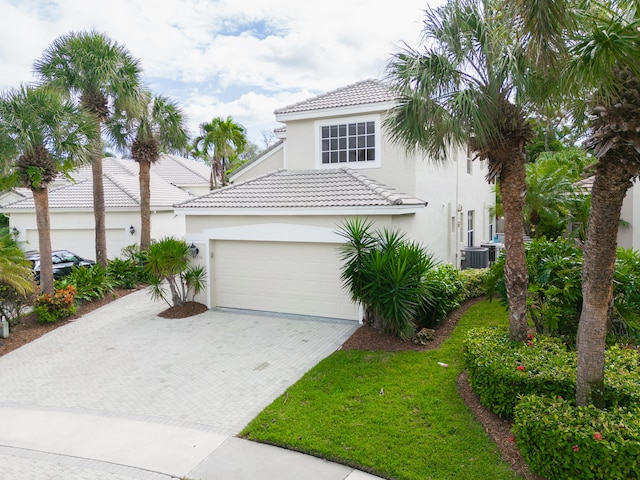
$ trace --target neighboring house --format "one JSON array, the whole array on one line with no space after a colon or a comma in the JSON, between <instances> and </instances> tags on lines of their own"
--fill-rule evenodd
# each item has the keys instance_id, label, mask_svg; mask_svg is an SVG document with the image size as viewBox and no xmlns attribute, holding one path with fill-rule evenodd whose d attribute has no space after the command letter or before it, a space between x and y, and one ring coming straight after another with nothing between
<instances>
[{"instance_id":1,"label":"neighboring house","mask_svg":"<svg viewBox=\"0 0 640 480\"><path fill-rule=\"evenodd\" d=\"M95 258L95 239L91 167L87 165L70 173L72 181L62 176L55 181L49 192L49 202L52 248L70 250L85 258ZM162 155L160 161L151 167L151 239L159 239L166 236L185 238L185 218L176 216L172 205L209 191L208 167L198 162L169 155ZM107 246L108 257L113 258L120 255L123 247L139 243L140 225L140 201L138 171L138 164L134 161L108 157L103 160L103 180L105 195ZM10 226L16 229L24 250L39 250L34 203L29 190L20 189L11 194L23 196L8 204L2 204L0 212L9 216Z\"/></svg>"},{"instance_id":2,"label":"neighboring house","mask_svg":"<svg viewBox=\"0 0 640 480\"><path fill-rule=\"evenodd\" d=\"M618 228L617 243L619 247L636 250L640 250L640 228L633 228L640 225L640 183L635 180L633 186L628 189L621 208L620 224ZM595 177L591 176L577 183L577 186L583 188L586 193L590 193Z\"/></svg>"},{"instance_id":3,"label":"neighboring house","mask_svg":"<svg viewBox=\"0 0 640 480\"><path fill-rule=\"evenodd\" d=\"M199 249L198 261L208 268L209 288L201 300L211 307L225 307L358 320L363 316L342 287L337 246L344 241L335 231L346 219L365 217L372 220L378 228L398 229L427 247L439 261L459 265L461 247L491 240L494 230L487 210L496 202L491 189L484 179L487 169L480 163L470 161L465 147L454 151L450 163L437 165L419 156L407 156L402 149L390 142L382 127L384 115L394 103L394 96L386 84L375 80L366 80L275 111L276 119L286 125L276 131L280 141L231 176L232 185L175 206L176 212L186 218L187 241L195 243Z\"/></svg>"}]
</instances>

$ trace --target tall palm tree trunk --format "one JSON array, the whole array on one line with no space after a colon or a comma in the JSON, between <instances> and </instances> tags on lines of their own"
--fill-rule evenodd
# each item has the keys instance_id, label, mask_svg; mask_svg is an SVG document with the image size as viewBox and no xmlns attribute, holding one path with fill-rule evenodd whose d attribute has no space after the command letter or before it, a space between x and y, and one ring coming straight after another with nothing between
<instances>
[{"instance_id":1,"label":"tall palm tree trunk","mask_svg":"<svg viewBox=\"0 0 640 480\"><path fill-rule=\"evenodd\" d=\"M524 232L524 224L522 212L524 205L525 179L524 156L518 152L512 160L503 162L500 174L500 192L502 197L505 231L505 247L506 251L505 274L506 289L509 305L509 336L511 340L524 341L527 337L527 326L526 303L528 284L528 276L523 238Z\"/></svg>"},{"instance_id":2,"label":"tall palm tree trunk","mask_svg":"<svg viewBox=\"0 0 640 480\"><path fill-rule=\"evenodd\" d=\"M140 250L148 250L151 240L150 228L151 228L150 195L150 162L147 160L141 160L139 163L140 172L139 173L140 200L141 216L141 227Z\"/></svg>"},{"instance_id":3,"label":"tall palm tree trunk","mask_svg":"<svg viewBox=\"0 0 640 480\"><path fill-rule=\"evenodd\" d=\"M104 195L102 158L92 160L93 203L94 203L95 235L96 262L106 268L107 264L107 254L105 208Z\"/></svg>"},{"instance_id":4,"label":"tall palm tree trunk","mask_svg":"<svg viewBox=\"0 0 640 480\"><path fill-rule=\"evenodd\" d=\"M618 225L622 204L627 191L638 172L638 167L632 162L625 161L631 154L623 148L609 151L604 158L599 161L591 196L591 209L584 252L584 260L582 274L582 287L583 303L578 330L578 362L576 400L578 405L592 404L600 408L604 408L604 356L609 308L612 297L612 286L616 255Z\"/></svg>"},{"instance_id":5,"label":"tall palm tree trunk","mask_svg":"<svg viewBox=\"0 0 640 480\"><path fill-rule=\"evenodd\" d=\"M50 222L48 202L48 188L32 189L34 200L38 233L40 261L40 285L42 293L49 294L54 294L54 282L52 262L52 252L50 232Z\"/></svg>"},{"instance_id":6,"label":"tall palm tree trunk","mask_svg":"<svg viewBox=\"0 0 640 480\"><path fill-rule=\"evenodd\" d=\"M106 229L104 189L103 180L102 149L102 145L100 137L101 130L100 123L100 117L96 116L97 123L96 130L96 139L92 144L92 160L91 164L92 168L93 201L94 213L96 262L105 268L107 267L107 252Z\"/></svg>"}]
</instances>

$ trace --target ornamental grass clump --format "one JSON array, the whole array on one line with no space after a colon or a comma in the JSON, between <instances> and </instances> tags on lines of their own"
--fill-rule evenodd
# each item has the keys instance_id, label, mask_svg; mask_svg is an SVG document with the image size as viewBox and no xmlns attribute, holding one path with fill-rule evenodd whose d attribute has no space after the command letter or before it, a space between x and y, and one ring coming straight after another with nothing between
<instances>
[{"instance_id":1,"label":"ornamental grass clump","mask_svg":"<svg viewBox=\"0 0 640 480\"><path fill-rule=\"evenodd\" d=\"M640 478L640 405L636 404L627 408L615 407L605 410L598 409L592 406L577 407L571 402L562 398L531 395L523 397L515 408L514 437L522 455L533 471L549 479L599 479L603 480Z\"/></svg>"}]
</instances>

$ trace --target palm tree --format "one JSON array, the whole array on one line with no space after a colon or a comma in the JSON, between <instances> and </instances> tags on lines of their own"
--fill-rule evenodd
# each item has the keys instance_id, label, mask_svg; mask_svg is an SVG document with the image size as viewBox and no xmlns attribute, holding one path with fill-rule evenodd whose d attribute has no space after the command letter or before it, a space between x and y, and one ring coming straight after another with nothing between
<instances>
[{"instance_id":1,"label":"palm tree","mask_svg":"<svg viewBox=\"0 0 640 480\"><path fill-rule=\"evenodd\" d=\"M34 287L33 276L29 261L25 258L23 253L7 231L0 233L0 290L3 285L8 285L21 295L25 296L34 291Z\"/></svg>"},{"instance_id":2,"label":"palm tree","mask_svg":"<svg viewBox=\"0 0 640 480\"><path fill-rule=\"evenodd\" d=\"M194 147L197 156L208 160L212 168L210 189L217 188L217 178L220 177L222 182L222 186L227 185L226 171L228 167L230 158L243 152L247 144L246 131L242 126L234 122L230 115L225 119L218 117L214 118L211 122L200 124L201 135L194 140Z\"/></svg>"},{"instance_id":3,"label":"palm tree","mask_svg":"<svg viewBox=\"0 0 640 480\"><path fill-rule=\"evenodd\" d=\"M75 165L90 160L92 154L91 145L95 140L97 131L92 118L86 111L79 109L69 101L65 101L58 93L43 87L37 89L22 86L19 90L10 90L0 97L0 138L4 138L1 154L3 161L9 162L16 174L13 178L32 190L35 206L41 264L40 280L42 292L53 293L53 273L51 251L50 224L48 206L48 184L55 179L59 171L67 171Z\"/></svg>"},{"instance_id":4,"label":"palm tree","mask_svg":"<svg viewBox=\"0 0 640 480\"><path fill-rule=\"evenodd\" d=\"M591 164L591 158L582 150L575 147L570 147L553 153L549 152L542 153L535 162L525 164L527 189L524 208L525 229L529 235L536 238L545 237L549 240L565 234L569 222L579 219L579 211L583 209L583 203L589 198L576 185L582 177L584 168Z\"/></svg>"},{"instance_id":5,"label":"palm tree","mask_svg":"<svg viewBox=\"0 0 640 480\"><path fill-rule=\"evenodd\" d=\"M131 115L139 110L142 96L140 86L141 69L138 62L125 47L111 40L103 33L91 32L75 32L59 37L47 48L40 59L36 61L34 67L43 82L65 91L74 98L94 116L97 132L92 163L92 171L94 206L96 261L106 267L107 261L104 196L100 139L101 125L115 112L127 111Z\"/></svg>"},{"instance_id":6,"label":"palm tree","mask_svg":"<svg viewBox=\"0 0 640 480\"><path fill-rule=\"evenodd\" d=\"M141 250L147 250L151 242L150 173L151 165L159 160L161 152L178 151L185 148L188 142L184 116L179 106L175 102L164 96L157 96L153 97L147 92L146 97L146 108L140 112L139 116L132 117L126 114L115 115L109 123L109 129L121 148L131 145L131 154L134 160L139 163L140 204L141 212L141 235L140 246Z\"/></svg>"},{"instance_id":7,"label":"palm tree","mask_svg":"<svg viewBox=\"0 0 640 480\"><path fill-rule=\"evenodd\" d=\"M583 30L576 32L576 41L572 48L573 58L566 75L568 85L565 90L575 93L578 102L574 109L576 118L580 118L580 113L589 112L589 136L586 144L597 158L595 179L591 193L591 208L584 251L583 278L583 304L578 331L577 403L581 405L590 404L603 408L604 358L608 314L611 302L618 227L623 200L634 179L640 176L640 61L640 9L636 2L620 0L606 0L583 17Z\"/></svg>"},{"instance_id":8,"label":"palm tree","mask_svg":"<svg viewBox=\"0 0 640 480\"><path fill-rule=\"evenodd\" d=\"M513 12L508 2L489 0L451 0L445 6L427 10L423 28L425 49L422 53L408 47L393 57L388 66L388 77L397 92L399 101L385 120L385 125L394 140L410 152L420 150L436 161L446 160L455 145L469 145L479 159L488 161L488 182L499 181L499 190L502 198L505 223L506 285L509 303L510 339L524 340L527 334L526 299L528 280L523 239L523 207L525 190L525 147L532 139L533 133L524 105L542 93L543 82L532 83L538 78L533 61L529 61L526 39L515 34L509 19Z\"/></svg>"}]
</instances>

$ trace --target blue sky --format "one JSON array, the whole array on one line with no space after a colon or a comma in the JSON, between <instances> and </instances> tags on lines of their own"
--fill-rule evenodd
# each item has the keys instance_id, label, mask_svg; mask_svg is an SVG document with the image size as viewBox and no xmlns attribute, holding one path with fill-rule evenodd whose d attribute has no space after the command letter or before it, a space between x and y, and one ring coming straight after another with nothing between
<instances>
[{"instance_id":1,"label":"blue sky","mask_svg":"<svg viewBox=\"0 0 640 480\"><path fill-rule=\"evenodd\" d=\"M363 79L383 77L385 65L391 54L398 51L402 40L415 47L418 43L423 12L428 4L442 4L441 0L327 0L321 2L302 2L298 0L111 0L0 0L0 88L7 89L32 80L32 63L55 38L71 31L95 29L124 45L140 60L145 72L145 80L154 93L170 96L181 104L187 116L191 135L197 134L199 124L217 116L231 116L245 127L252 141L262 144L262 131L267 132L278 126L272 113L275 109Z\"/></svg>"}]
</instances>

